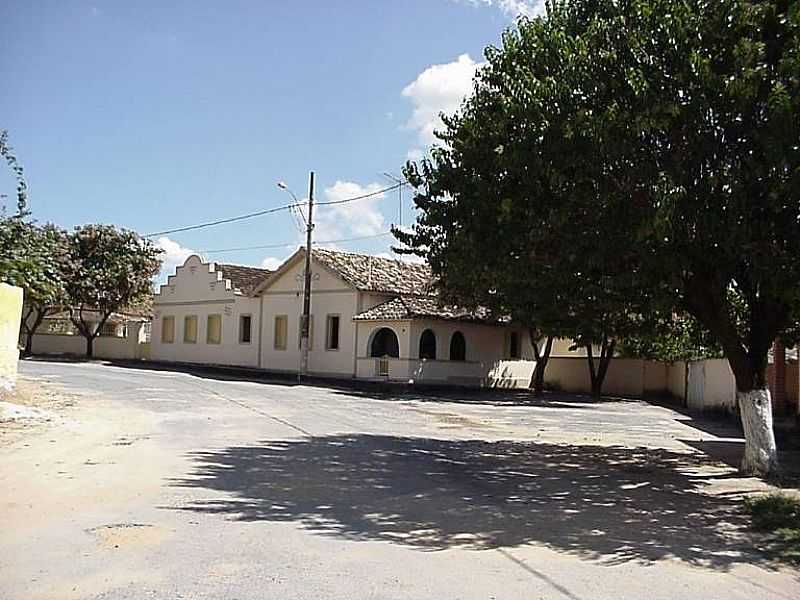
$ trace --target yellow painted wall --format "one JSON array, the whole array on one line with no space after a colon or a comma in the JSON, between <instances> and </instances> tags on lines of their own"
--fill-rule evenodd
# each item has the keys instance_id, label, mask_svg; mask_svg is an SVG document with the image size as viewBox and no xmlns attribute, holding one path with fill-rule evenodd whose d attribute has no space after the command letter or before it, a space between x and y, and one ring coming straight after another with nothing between
<instances>
[{"instance_id":1,"label":"yellow painted wall","mask_svg":"<svg viewBox=\"0 0 800 600\"><path fill-rule=\"evenodd\" d=\"M0 387L8 387L13 385L16 380L19 351L18 346L19 332L23 299L23 289L5 284L0 284Z\"/></svg>"}]
</instances>

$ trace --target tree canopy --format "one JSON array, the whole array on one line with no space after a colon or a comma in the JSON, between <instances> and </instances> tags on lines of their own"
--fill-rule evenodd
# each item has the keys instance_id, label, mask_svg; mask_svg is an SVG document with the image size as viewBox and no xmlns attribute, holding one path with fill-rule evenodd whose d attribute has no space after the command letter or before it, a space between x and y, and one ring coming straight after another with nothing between
<instances>
[{"instance_id":1,"label":"tree canopy","mask_svg":"<svg viewBox=\"0 0 800 600\"><path fill-rule=\"evenodd\" d=\"M142 303L152 292L152 279L160 268L159 250L148 240L141 238L134 232L107 225L84 225L76 228L69 236L70 265L66 276L66 288L70 303L71 320L78 330L87 339L87 356L92 357L94 340L111 314L131 305ZM100 314L99 322L94 318L94 314Z\"/></svg>"},{"instance_id":2,"label":"tree canopy","mask_svg":"<svg viewBox=\"0 0 800 600\"><path fill-rule=\"evenodd\" d=\"M519 292L533 289L541 273L543 289L530 294L561 305L578 338L625 337L651 322L667 322L676 314L690 314L720 344L734 371L747 440L744 470L765 473L777 466L765 372L768 348L777 336L797 322L800 311L800 144L800 7L796 2L735 0L574 0L548 3L546 16L523 20L503 35L501 48L486 49L487 65L476 74L474 92L458 113L447 118L431 157L406 169L417 190L418 222L412 234L397 233L402 243L429 259L444 288L461 292L457 280L471 261L483 286L483 268L504 270L495 280L529 279ZM583 309L597 311L587 319L579 318Z\"/></svg>"},{"instance_id":3,"label":"tree canopy","mask_svg":"<svg viewBox=\"0 0 800 600\"><path fill-rule=\"evenodd\" d=\"M30 355L33 336L47 314L66 302L65 274L69 260L66 233L53 225L40 226L20 216L0 219L0 281L23 288L25 305L21 326L26 336L25 353Z\"/></svg>"}]
</instances>

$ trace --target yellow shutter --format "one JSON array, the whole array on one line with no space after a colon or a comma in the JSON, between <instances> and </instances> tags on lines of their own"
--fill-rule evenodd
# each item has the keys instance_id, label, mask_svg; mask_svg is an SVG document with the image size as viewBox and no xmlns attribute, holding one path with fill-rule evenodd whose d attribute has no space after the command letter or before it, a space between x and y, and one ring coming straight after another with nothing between
<instances>
[{"instance_id":1,"label":"yellow shutter","mask_svg":"<svg viewBox=\"0 0 800 600\"><path fill-rule=\"evenodd\" d=\"M274 328L274 348L278 350L285 350L287 346L287 321L288 317L285 315L279 315L275 317Z\"/></svg>"},{"instance_id":2,"label":"yellow shutter","mask_svg":"<svg viewBox=\"0 0 800 600\"><path fill-rule=\"evenodd\" d=\"M162 324L161 339L162 343L174 343L174 316L168 316L162 318Z\"/></svg>"},{"instance_id":3,"label":"yellow shutter","mask_svg":"<svg viewBox=\"0 0 800 600\"><path fill-rule=\"evenodd\" d=\"M184 316L184 343L196 343L197 339L197 315L193 315L189 316Z\"/></svg>"},{"instance_id":4,"label":"yellow shutter","mask_svg":"<svg viewBox=\"0 0 800 600\"><path fill-rule=\"evenodd\" d=\"M207 344L220 344L222 335L221 324L222 326L221 315L217 314L208 315L207 324Z\"/></svg>"}]
</instances>

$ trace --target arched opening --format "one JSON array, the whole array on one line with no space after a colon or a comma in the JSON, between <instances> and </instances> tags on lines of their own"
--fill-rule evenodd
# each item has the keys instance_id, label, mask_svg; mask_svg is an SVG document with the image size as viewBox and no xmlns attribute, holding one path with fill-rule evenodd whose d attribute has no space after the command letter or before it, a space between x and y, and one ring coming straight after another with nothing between
<instances>
[{"instance_id":1,"label":"arched opening","mask_svg":"<svg viewBox=\"0 0 800 600\"><path fill-rule=\"evenodd\" d=\"M466 344L464 336L461 332L457 331L452 336L450 344L450 360L457 361L462 361L466 360Z\"/></svg>"},{"instance_id":2,"label":"arched opening","mask_svg":"<svg viewBox=\"0 0 800 600\"><path fill-rule=\"evenodd\" d=\"M419 359L427 359L436 360L436 340L435 335L432 330L427 329L421 334L419 345Z\"/></svg>"},{"instance_id":3,"label":"arched opening","mask_svg":"<svg viewBox=\"0 0 800 600\"><path fill-rule=\"evenodd\" d=\"M373 336L370 348L370 357L382 357L386 356L394 358L399 358L399 344L397 336L392 329L385 327L378 330Z\"/></svg>"}]
</instances>

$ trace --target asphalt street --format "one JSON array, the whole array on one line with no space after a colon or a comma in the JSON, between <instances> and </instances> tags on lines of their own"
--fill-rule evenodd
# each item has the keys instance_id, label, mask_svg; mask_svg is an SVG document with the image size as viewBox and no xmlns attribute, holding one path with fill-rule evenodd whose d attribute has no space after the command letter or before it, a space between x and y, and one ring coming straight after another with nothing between
<instances>
[{"instance_id":1,"label":"asphalt street","mask_svg":"<svg viewBox=\"0 0 800 600\"><path fill-rule=\"evenodd\" d=\"M636 401L595 401L579 396L551 395L538 402L518 393L426 395L377 394L329 388L240 380L231 377L89 363L29 362L21 364L21 375L61 387L77 400L57 418L0 447L0 599L211 599L637 599L717 598L721 599L798 598L800 574L772 563L757 551L741 510L740 492L764 488L758 480L737 478L730 467L713 459L718 450L742 445L735 431L713 422L697 422L667 408Z\"/></svg>"}]
</instances>

